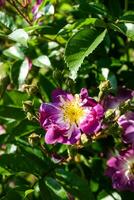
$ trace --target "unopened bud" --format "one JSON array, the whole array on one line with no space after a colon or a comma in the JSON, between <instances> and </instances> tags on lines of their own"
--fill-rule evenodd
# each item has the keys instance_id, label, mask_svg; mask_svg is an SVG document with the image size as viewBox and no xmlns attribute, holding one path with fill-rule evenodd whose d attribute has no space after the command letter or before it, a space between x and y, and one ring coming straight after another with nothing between
<instances>
[{"instance_id":1,"label":"unopened bud","mask_svg":"<svg viewBox=\"0 0 134 200\"><path fill-rule=\"evenodd\" d=\"M99 86L99 91L100 89L99 96L99 100L101 100L104 96L108 94L111 89L111 86L109 80L105 80L107 81L101 82L101 84Z\"/></svg>"},{"instance_id":2,"label":"unopened bud","mask_svg":"<svg viewBox=\"0 0 134 200\"><path fill-rule=\"evenodd\" d=\"M125 113L129 110L131 109L131 99L128 99L128 100L120 104L119 108L121 115Z\"/></svg>"},{"instance_id":3,"label":"unopened bud","mask_svg":"<svg viewBox=\"0 0 134 200\"><path fill-rule=\"evenodd\" d=\"M88 142L88 139L86 134L82 134L81 137L81 143L84 144Z\"/></svg>"},{"instance_id":4,"label":"unopened bud","mask_svg":"<svg viewBox=\"0 0 134 200\"><path fill-rule=\"evenodd\" d=\"M31 121L36 117L32 114L33 113L27 112L27 116L26 114L28 120Z\"/></svg>"},{"instance_id":5,"label":"unopened bud","mask_svg":"<svg viewBox=\"0 0 134 200\"><path fill-rule=\"evenodd\" d=\"M29 101L24 101L23 104L23 109L25 112L29 112L33 111L33 105L32 101L31 101L27 100Z\"/></svg>"},{"instance_id":6,"label":"unopened bud","mask_svg":"<svg viewBox=\"0 0 134 200\"><path fill-rule=\"evenodd\" d=\"M34 133L32 133L28 138L29 145L30 144L33 146L41 144L40 143L40 136L38 134Z\"/></svg>"},{"instance_id":7,"label":"unopened bud","mask_svg":"<svg viewBox=\"0 0 134 200\"><path fill-rule=\"evenodd\" d=\"M37 85L32 84L34 85L30 85L24 84L23 87L23 91L26 91L29 96L34 95L38 92L38 88Z\"/></svg>"}]
</instances>

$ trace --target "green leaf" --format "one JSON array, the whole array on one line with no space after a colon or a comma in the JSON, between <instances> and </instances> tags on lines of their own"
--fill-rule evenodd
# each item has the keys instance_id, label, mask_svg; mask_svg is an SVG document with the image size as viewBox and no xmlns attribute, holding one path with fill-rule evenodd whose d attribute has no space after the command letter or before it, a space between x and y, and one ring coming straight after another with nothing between
<instances>
[{"instance_id":1,"label":"green leaf","mask_svg":"<svg viewBox=\"0 0 134 200\"><path fill-rule=\"evenodd\" d=\"M19 43L22 44L22 45L27 47L27 44L29 37L27 33L28 32L26 32L22 29L18 29L16 30L10 34L8 35L9 39L10 39Z\"/></svg>"},{"instance_id":2,"label":"green leaf","mask_svg":"<svg viewBox=\"0 0 134 200\"><path fill-rule=\"evenodd\" d=\"M5 175L8 176L12 174L6 169L2 167L0 167L0 173L1 175Z\"/></svg>"},{"instance_id":3,"label":"green leaf","mask_svg":"<svg viewBox=\"0 0 134 200\"><path fill-rule=\"evenodd\" d=\"M44 182L44 181L42 178L39 182L40 193L41 199L42 200L53 200L52 193L49 189Z\"/></svg>"},{"instance_id":4,"label":"green leaf","mask_svg":"<svg viewBox=\"0 0 134 200\"><path fill-rule=\"evenodd\" d=\"M125 23L126 31L126 33L125 33L129 39L130 38L133 42L134 40L134 24L130 23Z\"/></svg>"},{"instance_id":5,"label":"green leaf","mask_svg":"<svg viewBox=\"0 0 134 200\"><path fill-rule=\"evenodd\" d=\"M8 30L12 29L10 30L14 30L16 26L15 25L13 18L8 16L7 13L0 11L0 26L1 24L3 28L7 28Z\"/></svg>"},{"instance_id":6,"label":"green leaf","mask_svg":"<svg viewBox=\"0 0 134 200\"><path fill-rule=\"evenodd\" d=\"M3 96L10 81L9 76L5 73L6 74L2 73L4 74L1 73L0 78L0 98ZM0 67L1 67L1 66L0 65Z\"/></svg>"},{"instance_id":7,"label":"green leaf","mask_svg":"<svg viewBox=\"0 0 134 200\"><path fill-rule=\"evenodd\" d=\"M25 116L23 110L21 108L10 106L4 106L0 105L0 117L3 118L15 119L20 120L21 118L21 120L25 118Z\"/></svg>"},{"instance_id":8,"label":"green leaf","mask_svg":"<svg viewBox=\"0 0 134 200\"><path fill-rule=\"evenodd\" d=\"M13 105L17 107L22 107L22 102L27 100L27 98L28 98L26 93L20 91L14 90L8 90L10 91L6 91L3 97L3 101L4 105L9 106L7 105L12 105L13 107Z\"/></svg>"},{"instance_id":9,"label":"green leaf","mask_svg":"<svg viewBox=\"0 0 134 200\"><path fill-rule=\"evenodd\" d=\"M47 177L45 180L45 182L48 187L52 192L53 190L53 194L54 192L56 198L56 196L60 198L57 199L61 200L60 199L66 200L67 198L67 194L63 187L54 179L50 177Z\"/></svg>"},{"instance_id":10,"label":"green leaf","mask_svg":"<svg viewBox=\"0 0 134 200\"><path fill-rule=\"evenodd\" d=\"M35 122L29 121L28 119L24 119L24 118L23 116L23 120L22 120L18 123L17 124L17 125L13 127L11 131L12 133L10 136L10 138L14 138L15 136L20 137L22 137L23 136L31 133L34 132L39 129L39 125ZM24 115L24 112L23 113Z\"/></svg>"},{"instance_id":11,"label":"green leaf","mask_svg":"<svg viewBox=\"0 0 134 200\"><path fill-rule=\"evenodd\" d=\"M22 63L20 67L19 75L18 79L19 85L20 87L23 83L24 85L24 83L29 71L29 62L27 58L25 58L25 59Z\"/></svg>"},{"instance_id":12,"label":"green leaf","mask_svg":"<svg viewBox=\"0 0 134 200\"><path fill-rule=\"evenodd\" d=\"M33 189L29 189L25 191L25 198L30 194L34 192L34 190Z\"/></svg>"},{"instance_id":13,"label":"green leaf","mask_svg":"<svg viewBox=\"0 0 134 200\"><path fill-rule=\"evenodd\" d=\"M125 12L124 15L119 18L119 22L130 23L134 23L134 12L132 11L127 11L129 12Z\"/></svg>"},{"instance_id":14,"label":"green leaf","mask_svg":"<svg viewBox=\"0 0 134 200\"><path fill-rule=\"evenodd\" d=\"M48 100L50 100L52 91L56 88L56 86L52 81L50 78L48 78L45 76L41 74L40 74L39 78L39 82L40 86L39 84L40 90L40 91L42 95L43 96Z\"/></svg>"},{"instance_id":15,"label":"green leaf","mask_svg":"<svg viewBox=\"0 0 134 200\"><path fill-rule=\"evenodd\" d=\"M111 192L107 193L107 192L103 190L103 191L100 192L97 198L97 200L116 200L114 199L118 200L121 200L121 196L116 192Z\"/></svg>"},{"instance_id":16,"label":"green leaf","mask_svg":"<svg viewBox=\"0 0 134 200\"><path fill-rule=\"evenodd\" d=\"M94 200L94 198L90 190L90 187L86 181L82 178L71 172L64 171L63 169L57 169L56 172L56 177L59 182L66 190L67 191L75 197L78 197L78 199L83 199L84 196L84 200L88 200L90 199Z\"/></svg>"},{"instance_id":17,"label":"green leaf","mask_svg":"<svg viewBox=\"0 0 134 200\"><path fill-rule=\"evenodd\" d=\"M115 24L111 23L110 25L109 23L110 28L112 28L112 29L121 33L125 35L133 41L134 41L134 24L132 23L121 23Z\"/></svg>"},{"instance_id":18,"label":"green leaf","mask_svg":"<svg viewBox=\"0 0 134 200\"><path fill-rule=\"evenodd\" d=\"M71 38L70 39L67 44L65 52L65 62L66 62L71 74L70 78L71 77L74 81L76 79L77 73L78 70L86 56L87 56L93 52L96 48L103 40L105 36L107 31L106 29L102 32L100 33L99 31L91 29L83 29L85 30L81 30L78 32Z\"/></svg>"},{"instance_id":19,"label":"green leaf","mask_svg":"<svg viewBox=\"0 0 134 200\"><path fill-rule=\"evenodd\" d=\"M37 58L33 60L33 65L37 66L38 67L42 67L40 68L45 67L51 68L49 67L51 67L51 63L48 57L49 56L43 55L41 56L40 56Z\"/></svg>"},{"instance_id":20,"label":"green leaf","mask_svg":"<svg viewBox=\"0 0 134 200\"><path fill-rule=\"evenodd\" d=\"M23 60L24 58L24 54L21 50L17 45L15 45L3 51L3 54L8 57L10 58Z\"/></svg>"},{"instance_id":21,"label":"green leaf","mask_svg":"<svg viewBox=\"0 0 134 200\"><path fill-rule=\"evenodd\" d=\"M18 191L14 189L13 189L9 191L5 196L0 199L2 200L23 200L23 198L21 192Z\"/></svg>"},{"instance_id":22,"label":"green leaf","mask_svg":"<svg viewBox=\"0 0 134 200\"><path fill-rule=\"evenodd\" d=\"M1 155L1 162L0 164L2 168L6 168L8 170L12 173L22 172L26 172L31 173L37 175L41 175L46 171L48 170L48 165L46 162L47 166L47 169L46 167L44 171L44 166L46 166L44 161L33 154L31 153L29 153L24 150L18 152L7 154L5 154Z\"/></svg>"},{"instance_id":23,"label":"green leaf","mask_svg":"<svg viewBox=\"0 0 134 200\"><path fill-rule=\"evenodd\" d=\"M20 65L21 67L22 61L20 60L18 60L14 62L11 67L11 80L13 84L14 84L17 88L19 84L18 80L20 69Z\"/></svg>"},{"instance_id":24,"label":"green leaf","mask_svg":"<svg viewBox=\"0 0 134 200\"><path fill-rule=\"evenodd\" d=\"M59 31L58 36L59 34L63 35L61 34L66 34L67 32L74 31L74 29L77 29L78 30L84 26L87 26L92 25L100 27L104 27L106 26L104 22L104 21L101 20L96 18L91 18L91 17L89 18L77 20L75 23L71 24L68 24Z\"/></svg>"}]
</instances>

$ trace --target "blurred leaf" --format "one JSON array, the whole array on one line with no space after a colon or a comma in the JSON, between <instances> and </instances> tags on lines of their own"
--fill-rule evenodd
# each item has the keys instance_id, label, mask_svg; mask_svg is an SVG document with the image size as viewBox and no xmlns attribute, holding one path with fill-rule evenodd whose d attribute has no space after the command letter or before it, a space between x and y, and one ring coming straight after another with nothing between
<instances>
[{"instance_id":1,"label":"blurred leaf","mask_svg":"<svg viewBox=\"0 0 134 200\"><path fill-rule=\"evenodd\" d=\"M27 47L28 47L27 44L29 37L27 33L28 32L26 32L22 29L18 29L16 30L10 34L8 35L9 39L10 39L19 43Z\"/></svg>"},{"instance_id":2,"label":"blurred leaf","mask_svg":"<svg viewBox=\"0 0 134 200\"><path fill-rule=\"evenodd\" d=\"M97 46L101 43L105 36L106 32L106 30L100 33L99 31L91 29L85 29L78 32L71 38L70 39L67 44L65 52L65 60L69 69L71 73L71 77L74 81L76 79L77 73L77 72L79 68L83 62L84 58L93 52Z\"/></svg>"},{"instance_id":3,"label":"blurred leaf","mask_svg":"<svg viewBox=\"0 0 134 200\"><path fill-rule=\"evenodd\" d=\"M10 58L23 60L24 58L24 54L21 50L16 44L15 46L13 46L3 51L3 54L8 57Z\"/></svg>"},{"instance_id":4,"label":"blurred leaf","mask_svg":"<svg viewBox=\"0 0 134 200\"><path fill-rule=\"evenodd\" d=\"M21 65L22 65L22 61L18 60L20 61L16 61L12 64L11 69L11 80L13 84L14 84L17 88L19 84L18 81L19 74Z\"/></svg>"},{"instance_id":5,"label":"blurred leaf","mask_svg":"<svg viewBox=\"0 0 134 200\"><path fill-rule=\"evenodd\" d=\"M129 39L130 38L133 42L134 40L134 24L130 23L125 23L126 31L125 33Z\"/></svg>"},{"instance_id":6,"label":"blurred leaf","mask_svg":"<svg viewBox=\"0 0 134 200\"><path fill-rule=\"evenodd\" d=\"M44 180L40 180L39 183L40 192L41 200L53 200L52 191L50 190L49 189L44 182Z\"/></svg>"},{"instance_id":7,"label":"blurred leaf","mask_svg":"<svg viewBox=\"0 0 134 200\"><path fill-rule=\"evenodd\" d=\"M33 189L29 189L25 191L25 198L30 194L34 192L34 190Z\"/></svg>"},{"instance_id":8,"label":"blurred leaf","mask_svg":"<svg viewBox=\"0 0 134 200\"><path fill-rule=\"evenodd\" d=\"M19 85L20 87L23 83L24 84L26 78L28 74L30 66L29 68L29 61L26 57L25 59L22 63L20 67L19 75L18 79Z\"/></svg>"},{"instance_id":9,"label":"blurred leaf","mask_svg":"<svg viewBox=\"0 0 134 200\"><path fill-rule=\"evenodd\" d=\"M34 174L34 175L38 176L44 173L44 172L48 170L48 168L45 168L44 170L45 163L46 162L44 162L33 154L27 153L27 152L23 150L22 152L17 152L9 154L5 154L1 155L1 161L0 166L7 169L8 170L13 173L22 172L26 172Z\"/></svg>"},{"instance_id":10,"label":"blurred leaf","mask_svg":"<svg viewBox=\"0 0 134 200\"><path fill-rule=\"evenodd\" d=\"M0 11L0 25L2 25L2 26L7 28L8 30L12 29L10 30L14 30L16 26L15 25L13 18L10 16L10 18L7 14L7 13Z\"/></svg>"},{"instance_id":11,"label":"blurred leaf","mask_svg":"<svg viewBox=\"0 0 134 200\"><path fill-rule=\"evenodd\" d=\"M112 192L112 191L108 193L109 192L103 191L101 192L100 192L97 198L97 200L116 200L114 199L118 200L122 200L120 195L116 192Z\"/></svg>"},{"instance_id":12,"label":"blurred leaf","mask_svg":"<svg viewBox=\"0 0 134 200\"><path fill-rule=\"evenodd\" d=\"M5 196L0 199L3 200L23 200L23 197L21 193L20 194L18 190L17 192L15 189L13 189L9 191Z\"/></svg>"},{"instance_id":13,"label":"blurred leaf","mask_svg":"<svg viewBox=\"0 0 134 200\"><path fill-rule=\"evenodd\" d=\"M54 179L50 177L47 177L45 180L45 182L48 187L52 192L53 190L54 195L55 193L54 198L58 197L59 200L62 199L66 200L67 198L67 194L63 187Z\"/></svg>"},{"instance_id":14,"label":"blurred leaf","mask_svg":"<svg viewBox=\"0 0 134 200\"><path fill-rule=\"evenodd\" d=\"M111 17L115 17L118 18L121 14L121 10L122 12L121 8L120 1L114 0L110 0L106 2L108 8L108 12L113 16Z\"/></svg>"},{"instance_id":15,"label":"blurred leaf","mask_svg":"<svg viewBox=\"0 0 134 200\"><path fill-rule=\"evenodd\" d=\"M48 57L49 56L43 55L41 56L40 56L37 58L33 60L33 65L37 66L38 67L42 67L40 68L45 67L49 67L47 68L51 67L51 63Z\"/></svg>"},{"instance_id":16,"label":"blurred leaf","mask_svg":"<svg viewBox=\"0 0 134 200\"><path fill-rule=\"evenodd\" d=\"M92 192L96 192L98 190L99 186L100 185L96 182L92 180L90 182L90 187Z\"/></svg>"},{"instance_id":17,"label":"blurred leaf","mask_svg":"<svg viewBox=\"0 0 134 200\"><path fill-rule=\"evenodd\" d=\"M4 73L6 74L1 75L3 74L0 75L0 97L1 99L4 94L8 85L10 82L10 80L8 74Z\"/></svg>"},{"instance_id":18,"label":"blurred leaf","mask_svg":"<svg viewBox=\"0 0 134 200\"><path fill-rule=\"evenodd\" d=\"M117 80L115 75L111 72L110 72L108 76L108 80L109 80L113 90L116 91L117 91Z\"/></svg>"},{"instance_id":19,"label":"blurred leaf","mask_svg":"<svg viewBox=\"0 0 134 200\"><path fill-rule=\"evenodd\" d=\"M16 90L8 90L10 91L5 91L5 93L3 97L4 106L5 105L9 106L13 106L13 105L18 107L22 107L23 100L24 101L28 99L26 98L28 98L26 93Z\"/></svg>"},{"instance_id":20,"label":"blurred leaf","mask_svg":"<svg viewBox=\"0 0 134 200\"><path fill-rule=\"evenodd\" d=\"M0 167L0 174L3 175L8 176L12 174L9 172L9 171L2 167Z\"/></svg>"},{"instance_id":21,"label":"blurred leaf","mask_svg":"<svg viewBox=\"0 0 134 200\"><path fill-rule=\"evenodd\" d=\"M10 138L14 138L15 136L20 137L22 137L23 136L31 133L34 132L39 129L39 125L35 122L27 120L29 119L24 119L24 117L23 117L20 122L16 124L16 127L15 125L13 129L12 127L12 135L11 133Z\"/></svg>"},{"instance_id":22,"label":"blurred leaf","mask_svg":"<svg viewBox=\"0 0 134 200\"><path fill-rule=\"evenodd\" d=\"M112 24L113 23L109 24L110 27L115 30L125 35L133 41L134 41L134 24L132 23L124 23Z\"/></svg>"},{"instance_id":23,"label":"blurred leaf","mask_svg":"<svg viewBox=\"0 0 134 200\"><path fill-rule=\"evenodd\" d=\"M79 176L78 176L75 174L71 172L64 171L63 169L57 169L56 172L56 177L59 182L66 190L67 191L73 195L74 197L78 197L78 199L83 199L84 196L84 200L88 200L90 199L94 200L94 198L90 190L90 187L86 181L87 180L85 180Z\"/></svg>"},{"instance_id":24,"label":"blurred leaf","mask_svg":"<svg viewBox=\"0 0 134 200\"><path fill-rule=\"evenodd\" d=\"M56 88L56 86L50 78L47 78L47 77L40 74L39 79L39 83L40 83L39 87L42 95L44 97L48 100L51 99L51 95L52 91Z\"/></svg>"},{"instance_id":25,"label":"blurred leaf","mask_svg":"<svg viewBox=\"0 0 134 200\"><path fill-rule=\"evenodd\" d=\"M124 13L124 15L119 18L119 22L130 23L134 23L134 12L132 11L128 11Z\"/></svg>"},{"instance_id":26,"label":"blurred leaf","mask_svg":"<svg viewBox=\"0 0 134 200\"><path fill-rule=\"evenodd\" d=\"M0 117L5 118L15 119L20 120L21 118L21 120L25 118L25 117L24 113L22 109L14 106L15 107L11 106L1 106L0 104Z\"/></svg>"},{"instance_id":27,"label":"blurred leaf","mask_svg":"<svg viewBox=\"0 0 134 200\"><path fill-rule=\"evenodd\" d=\"M95 2L91 2L87 5L89 5L89 9L88 7L89 13L95 14L99 16L99 15L106 16L107 14L105 7L104 8L103 4L100 4Z\"/></svg>"}]
</instances>

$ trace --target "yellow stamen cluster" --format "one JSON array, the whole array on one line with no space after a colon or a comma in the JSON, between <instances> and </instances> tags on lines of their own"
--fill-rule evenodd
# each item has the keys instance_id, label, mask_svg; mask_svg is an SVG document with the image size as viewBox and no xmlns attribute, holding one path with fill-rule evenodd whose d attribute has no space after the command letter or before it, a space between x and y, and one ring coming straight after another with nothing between
<instances>
[{"instance_id":1,"label":"yellow stamen cluster","mask_svg":"<svg viewBox=\"0 0 134 200\"><path fill-rule=\"evenodd\" d=\"M75 96L74 100L73 101L69 101L65 102L63 108L62 108L63 110L64 120L72 124L73 123L74 123L78 124L81 118L82 116L83 118L84 112L84 111L82 107L80 105L80 101L78 96Z\"/></svg>"}]
</instances>

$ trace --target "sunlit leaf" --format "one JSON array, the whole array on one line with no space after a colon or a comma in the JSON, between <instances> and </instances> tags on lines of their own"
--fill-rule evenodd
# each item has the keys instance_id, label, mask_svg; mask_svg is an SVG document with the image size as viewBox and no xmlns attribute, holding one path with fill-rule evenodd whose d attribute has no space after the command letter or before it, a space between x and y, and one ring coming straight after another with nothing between
<instances>
[{"instance_id":1,"label":"sunlit leaf","mask_svg":"<svg viewBox=\"0 0 134 200\"><path fill-rule=\"evenodd\" d=\"M29 37L27 33L28 32L26 32L22 29L18 29L16 30L10 34L8 35L9 39L10 39L19 43L27 47L27 44Z\"/></svg>"},{"instance_id":2,"label":"sunlit leaf","mask_svg":"<svg viewBox=\"0 0 134 200\"><path fill-rule=\"evenodd\" d=\"M77 72L86 56L87 56L93 52L96 48L103 40L105 36L106 32L106 30L105 30L102 32L96 31L98 30L90 29L86 29L82 30L77 33L71 38L70 39L67 44L65 52L65 60L69 69L71 73L71 77L74 81L76 79L77 73Z\"/></svg>"}]
</instances>

